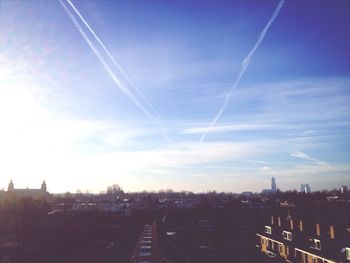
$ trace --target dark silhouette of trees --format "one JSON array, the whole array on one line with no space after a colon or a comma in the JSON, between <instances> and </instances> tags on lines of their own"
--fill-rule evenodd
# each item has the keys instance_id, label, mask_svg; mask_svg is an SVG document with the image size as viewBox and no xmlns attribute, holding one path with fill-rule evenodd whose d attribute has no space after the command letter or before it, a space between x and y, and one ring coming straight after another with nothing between
<instances>
[{"instance_id":1,"label":"dark silhouette of trees","mask_svg":"<svg viewBox=\"0 0 350 263\"><path fill-rule=\"evenodd\" d=\"M124 192L122 188L122 187L117 184L113 184L113 185L107 187L107 189L106 194L109 195L119 195L124 194Z\"/></svg>"}]
</instances>

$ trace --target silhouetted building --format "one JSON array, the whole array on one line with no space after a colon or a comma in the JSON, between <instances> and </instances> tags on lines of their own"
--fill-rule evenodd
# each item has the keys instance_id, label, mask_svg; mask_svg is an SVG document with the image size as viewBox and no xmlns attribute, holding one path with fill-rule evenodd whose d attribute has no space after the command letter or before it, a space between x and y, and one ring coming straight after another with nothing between
<instances>
[{"instance_id":1,"label":"silhouetted building","mask_svg":"<svg viewBox=\"0 0 350 263\"><path fill-rule=\"evenodd\" d=\"M9 192L14 190L14 185L12 180L11 180L8 186L8 192Z\"/></svg>"},{"instance_id":2,"label":"silhouetted building","mask_svg":"<svg viewBox=\"0 0 350 263\"><path fill-rule=\"evenodd\" d=\"M11 180L8 186L8 188L7 193L21 197L43 198L45 198L49 196L49 192L48 194L47 189L45 179L41 185L41 188L37 189L32 189L28 188L20 189L14 188L14 184L12 180Z\"/></svg>"},{"instance_id":3,"label":"silhouetted building","mask_svg":"<svg viewBox=\"0 0 350 263\"><path fill-rule=\"evenodd\" d=\"M272 193L272 190L270 189L263 189L261 193L262 194L267 195Z\"/></svg>"},{"instance_id":4,"label":"silhouetted building","mask_svg":"<svg viewBox=\"0 0 350 263\"><path fill-rule=\"evenodd\" d=\"M273 193L277 192L277 188L275 179L273 176L271 179L271 190Z\"/></svg>"},{"instance_id":5,"label":"silhouetted building","mask_svg":"<svg viewBox=\"0 0 350 263\"><path fill-rule=\"evenodd\" d=\"M272 177L271 180L271 188L269 189L263 189L261 193L267 195L272 194L277 192L277 188L276 181L274 177Z\"/></svg>"},{"instance_id":6,"label":"silhouetted building","mask_svg":"<svg viewBox=\"0 0 350 263\"><path fill-rule=\"evenodd\" d=\"M347 186L341 186L340 189L341 194L346 194L348 190Z\"/></svg>"},{"instance_id":7,"label":"silhouetted building","mask_svg":"<svg viewBox=\"0 0 350 263\"><path fill-rule=\"evenodd\" d=\"M307 194L311 193L311 186L310 188L309 184L301 184L300 192L302 193L306 193Z\"/></svg>"}]
</instances>

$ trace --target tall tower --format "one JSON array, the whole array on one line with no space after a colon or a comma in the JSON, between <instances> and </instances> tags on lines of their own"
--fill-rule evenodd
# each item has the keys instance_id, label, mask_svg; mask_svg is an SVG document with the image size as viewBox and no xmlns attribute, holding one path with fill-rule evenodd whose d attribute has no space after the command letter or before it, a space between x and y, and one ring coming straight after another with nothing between
<instances>
[{"instance_id":1,"label":"tall tower","mask_svg":"<svg viewBox=\"0 0 350 263\"><path fill-rule=\"evenodd\" d=\"M47 191L47 188L45 180L44 180L41 186L41 190L45 192Z\"/></svg>"},{"instance_id":2,"label":"tall tower","mask_svg":"<svg viewBox=\"0 0 350 263\"><path fill-rule=\"evenodd\" d=\"M340 190L341 194L346 194L348 190L347 186L341 186Z\"/></svg>"},{"instance_id":3,"label":"tall tower","mask_svg":"<svg viewBox=\"0 0 350 263\"><path fill-rule=\"evenodd\" d=\"M306 183L305 188L305 193L310 194L311 192L311 188L308 183L307 185Z\"/></svg>"},{"instance_id":4,"label":"tall tower","mask_svg":"<svg viewBox=\"0 0 350 263\"><path fill-rule=\"evenodd\" d=\"M273 176L271 179L271 190L273 193L277 192L277 188L275 179Z\"/></svg>"},{"instance_id":5,"label":"tall tower","mask_svg":"<svg viewBox=\"0 0 350 263\"><path fill-rule=\"evenodd\" d=\"M11 180L8 186L8 191L13 191L14 189L14 185L12 180Z\"/></svg>"},{"instance_id":6,"label":"tall tower","mask_svg":"<svg viewBox=\"0 0 350 263\"><path fill-rule=\"evenodd\" d=\"M310 188L309 184L301 184L300 192L302 193L309 194L311 193L311 186Z\"/></svg>"}]
</instances>

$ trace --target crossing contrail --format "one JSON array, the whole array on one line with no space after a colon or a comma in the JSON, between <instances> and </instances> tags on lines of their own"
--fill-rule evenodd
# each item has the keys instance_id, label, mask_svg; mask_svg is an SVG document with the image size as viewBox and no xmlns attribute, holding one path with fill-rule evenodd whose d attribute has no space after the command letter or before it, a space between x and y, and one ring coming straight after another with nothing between
<instances>
[{"instance_id":1,"label":"crossing contrail","mask_svg":"<svg viewBox=\"0 0 350 263\"><path fill-rule=\"evenodd\" d=\"M164 125L159 115L152 105L145 97L140 91L114 58L98 36L96 34L77 9L70 0L67 0L68 3L72 8L76 14L88 29L95 39L101 46L104 51L108 57L112 62L118 69L148 106L153 114L151 114L148 110L135 96L128 87L125 86L120 79L119 80L110 67L97 49L84 31L79 23L75 17L63 2L62 0L58 0L70 18L89 46L95 54L107 72L115 83L147 117L153 122L157 123L160 127L164 136L168 142L171 142Z\"/></svg>"},{"instance_id":2,"label":"crossing contrail","mask_svg":"<svg viewBox=\"0 0 350 263\"><path fill-rule=\"evenodd\" d=\"M260 45L264 38L268 30L278 15L285 1L286 0L281 0L275 9L267 24L265 26L259 36L257 41L254 46L248 54L244 59L241 64L241 67L238 75L234 83L226 96L223 104L211 123L205 130L201 137L200 142L201 143L204 141L207 135L211 128L215 126L216 123L228 105L235 89L236 88L247 69L250 63L252 57L257 49Z\"/></svg>"},{"instance_id":3,"label":"crossing contrail","mask_svg":"<svg viewBox=\"0 0 350 263\"><path fill-rule=\"evenodd\" d=\"M94 30L93 30L85 19L79 11L75 6L70 0L66 0L83 23L88 29L105 52L106 54L112 62L118 69L139 95L145 102L151 110L156 117L157 120L161 123L163 123L161 118L160 116L153 106L137 87L135 84L127 74L109 51L102 41L97 35ZM164 125L161 127L165 129Z\"/></svg>"}]
</instances>

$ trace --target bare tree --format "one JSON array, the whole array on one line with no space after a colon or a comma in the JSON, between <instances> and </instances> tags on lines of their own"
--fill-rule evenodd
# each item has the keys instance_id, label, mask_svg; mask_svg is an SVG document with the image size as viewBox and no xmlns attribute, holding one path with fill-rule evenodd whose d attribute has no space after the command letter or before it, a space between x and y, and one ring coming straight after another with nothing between
<instances>
[{"instance_id":1,"label":"bare tree","mask_svg":"<svg viewBox=\"0 0 350 263\"><path fill-rule=\"evenodd\" d=\"M107 187L107 189L106 194L109 195L120 195L124 193L123 189L118 184L114 184L112 185Z\"/></svg>"}]
</instances>

